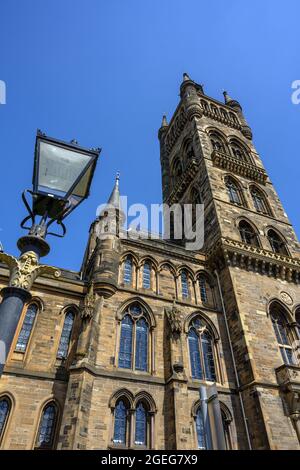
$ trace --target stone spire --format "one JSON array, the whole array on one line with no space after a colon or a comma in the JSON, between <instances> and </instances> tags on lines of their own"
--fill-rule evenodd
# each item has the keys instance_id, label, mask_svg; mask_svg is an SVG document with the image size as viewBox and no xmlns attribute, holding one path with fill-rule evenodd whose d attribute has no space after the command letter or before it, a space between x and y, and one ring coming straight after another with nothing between
<instances>
[{"instance_id":1,"label":"stone spire","mask_svg":"<svg viewBox=\"0 0 300 470\"><path fill-rule=\"evenodd\" d=\"M168 129L169 123L168 125L167 119L165 113L162 118L162 121L161 126L158 131L158 138L161 139L165 134Z\"/></svg>"},{"instance_id":2,"label":"stone spire","mask_svg":"<svg viewBox=\"0 0 300 470\"><path fill-rule=\"evenodd\" d=\"M232 99L227 92L227 91L224 90L223 92L225 104L228 106L233 108L237 110L239 108L241 111L242 109L242 108L240 104L237 100Z\"/></svg>"},{"instance_id":3,"label":"stone spire","mask_svg":"<svg viewBox=\"0 0 300 470\"><path fill-rule=\"evenodd\" d=\"M241 124L241 131L246 138L250 140L252 140L253 134L252 136L252 131L245 118L240 103L236 100L232 99L227 92L228 91L223 91L224 98L225 104L226 105L230 107L235 111L236 111L239 117Z\"/></svg>"},{"instance_id":4,"label":"stone spire","mask_svg":"<svg viewBox=\"0 0 300 470\"><path fill-rule=\"evenodd\" d=\"M115 180L115 184L107 203L110 206L112 206L117 209L120 210L120 199L119 182L120 176L119 172L117 172Z\"/></svg>"}]
</instances>

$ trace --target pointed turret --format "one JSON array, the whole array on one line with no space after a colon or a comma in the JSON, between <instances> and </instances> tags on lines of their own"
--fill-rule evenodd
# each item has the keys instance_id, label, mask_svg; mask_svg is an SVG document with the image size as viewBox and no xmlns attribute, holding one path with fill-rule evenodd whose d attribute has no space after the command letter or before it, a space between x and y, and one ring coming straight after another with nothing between
<instances>
[{"instance_id":1,"label":"pointed turret","mask_svg":"<svg viewBox=\"0 0 300 470\"><path fill-rule=\"evenodd\" d=\"M159 140L161 139L164 134L165 136L165 134L168 129L169 123L168 125L167 119L165 114L164 113L162 120L161 126L158 131L158 136Z\"/></svg>"},{"instance_id":2,"label":"pointed turret","mask_svg":"<svg viewBox=\"0 0 300 470\"><path fill-rule=\"evenodd\" d=\"M224 98L225 104L237 112L238 115L241 123L241 131L246 138L250 140L252 139L252 131L245 118L240 103L236 100L231 98L227 92L228 91L223 91Z\"/></svg>"},{"instance_id":3,"label":"pointed turret","mask_svg":"<svg viewBox=\"0 0 300 470\"><path fill-rule=\"evenodd\" d=\"M120 175L118 172L116 175L114 188L113 189L109 198L107 204L114 207L119 210L121 209L120 204L120 200L119 183Z\"/></svg>"}]
</instances>

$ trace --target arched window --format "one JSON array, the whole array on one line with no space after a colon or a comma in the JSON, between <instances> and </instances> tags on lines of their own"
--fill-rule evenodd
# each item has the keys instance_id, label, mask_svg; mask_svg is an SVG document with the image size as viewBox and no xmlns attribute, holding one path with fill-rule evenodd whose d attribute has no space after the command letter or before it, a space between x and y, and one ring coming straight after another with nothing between
<instances>
[{"instance_id":1,"label":"arched window","mask_svg":"<svg viewBox=\"0 0 300 470\"><path fill-rule=\"evenodd\" d=\"M74 314L72 311L68 311L65 316L62 332L58 349L57 354L57 358L61 359L65 359L66 358L68 354L70 341L73 327L74 319Z\"/></svg>"},{"instance_id":2,"label":"arched window","mask_svg":"<svg viewBox=\"0 0 300 470\"><path fill-rule=\"evenodd\" d=\"M202 304L207 305L213 306L214 304L214 298L213 294L212 287L205 274L200 274L198 277L199 288L200 292L200 296Z\"/></svg>"},{"instance_id":3,"label":"arched window","mask_svg":"<svg viewBox=\"0 0 300 470\"><path fill-rule=\"evenodd\" d=\"M189 289L188 276L186 272L186 271L183 270L181 273L181 282L182 298L187 299L185 298L189 298L190 294L189 293Z\"/></svg>"},{"instance_id":4,"label":"arched window","mask_svg":"<svg viewBox=\"0 0 300 470\"><path fill-rule=\"evenodd\" d=\"M196 414L196 431L197 435L198 449L205 450L206 450L207 447L206 442L205 430L203 416L202 411L200 405L199 407Z\"/></svg>"},{"instance_id":5,"label":"arched window","mask_svg":"<svg viewBox=\"0 0 300 470\"><path fill-rule=\"evenodd\" d=\"M215 132L211 132L210 134L210 138L213 150L218 152L227 153L226 150L226 146L223 139L219 134Z\"/></svg>"},{"instance_id":6,"label":"arched window","mask_svg":"<svg viewBox=\"0 0 300 470\"><path fill-rule=\"evenodd\" d=\"M251 187L251 194L254 206L257 211L266 214L270 214L270 213L267 202L265 197L261 191L255 187Z\"/></svg>"},{"instance_id":7,"label":"arched window","mask_svg":"<svg viewBox=\"0 0 300 470\"><path fill-rule=\"evenodd\" d=\"M272 229L270 229L267 234L269 242L273 252L278 254L282 254L283 255L288 256L288 253L284 242L278 234Z\"/></svg>"},{"instance_id":8,"label":"arched window","mask_svg":"<svg viewBox=\"0 0 300 470\"><path fill-rule=\"evenodd\" d=\"M58 410L55 402L50 402L43 409L39 427L36 443L36 448L43 449L52 449L54 445L56 425L57 424Z\"/></svg>"},{"instance_id":9,"label":"arched window","mask_svg":"<svg viewBox=\"0 0 300 470\"><path fill-rule=\"evenodd\" d=\"M239 230L242 241L246 244L254 246L259 246L258 238L256 233L252 227L249 223L245 221L241 221L239 224Z\"/></svg>"},{"instance_id":10,"label":"arched window","mask_svg":"<svg viewBox=\"0 0 300 470\"><path fill-rule=\"evenodd\" d=\"M128 406L127 402L121 399L117 403L114 412L114 429L113 442L116 444L120 444L127 445L128 427Z\"/></svg>"},{"instance_id":11,"label":"arched window","mask_svg":"<svg viewBox=\"0 0 300 470\"><path fill-rule=\"evenodd\" d=\"M151 287L151 265L149 262L145 262L143 268L143 288L148 289L152 288Z\"/></svg>"},{"instance_id":12,"label":"arched window","mask_svg":"<svg viewBox=\"0 0 300 470\"><path fill-rule=\"evenodd\" d=\"M133 269L132 262L132 258L129 256L126 257L124 264L124 269L123 280L124 284L131 285L132 285Z\"/></svg>"},{"instance_id":13,"label":"arched window","mask_svg":"<svg viewBox=\"0 0 300 470\"><path fill-rule=\"evenodd\" d=\"M9 398L3 395L0 399L0 444L4 434L9 415L11 408L11 402Z\"/></svg>"},{"instance_id":14,"label":"arched window","mask_svg":"<svg viewBox=\"0 0 300 470\"><path fill-rule=\"evenodd\" d=\"M221 414L223 429L224 433L225 443L226 450L232 450L232 445L231 438L230 427L232 419L229 418L223 409L221 409Z\"/></svg>"},{"instance_id":15,"label":"arched window","mask_svg":"<svg viewBox=\"0 0 300 470\"><path fill-rule=\"evenodd\" d=\"M204 322L198 317L197 317L191 322L188 334L189 349L192 378L211 381L216 381L216 374L213 347L214 349L212 338Z\"/></svg>"},{"instance_id":16,"label":"arched window","mask_svg":"<svg viewBox=\"0 0 300 470\"><path fill-rule=\"evenodd\" d=\"M240 189L236 182L230 177L227 177L225 181L229 197L230 202L239 205L243 205L243 200Z\"/></svg>"},{"instance_id":17,"label":"arched window","mask_svg":"<svg viewBox=\"0 0 300 470\"><path fill-rule=\"evenodd\" d=\"M143 402L139 402L136 408L135 415L135 444L138 445L147 446L147 420L148 422L147 410Z\"/></svg>"},{"instance_id":18,"label":"arched window","mask_svg":"<svg viewBox=\"0 0 300 470\"><path fill-rule=\"evenodd\" d=\"M17 341L16 345L15 350L19 352L25 352L32 330L38 310L38 308L37 304L33 303L32 302L27 308L23 323Z\"/></svg>"},{"instance_id":19,"label":"arched window","mask_svg":"<svg viewBox=\"0 0 300 470\"><path fill-rule=\"evenodd\" d=\"M294 364L295 362L293 356L293 351L291 345L285 314L281 308L275 304L271 307L270 311L270 315L276 337L277 341L281 354L283 360L285 364Z\"/></svg>"},{"instance_id":20,"label":"arched window","mask_svg":"<svg viewBox=\"0 0 300 470\"><path fill-rule=\"evenodd\" d=\"M249 156L248 152L236 139L232 139L230 142L230 146L233 156L237 159L244 161L249 161Z\"/></svg>"},{"instance_id":21,"label":"arched window","mask_svg":"<svg viewBox=\"0 0 300 470\"><path fill-rule=\"evenodd\" d=\"M148 371L149 341L149 325L146 313L142 307L137 302L129 306L126 311L121 323L119 358L118 364L120 368L131 369L142 371Z\"/></svg>"}]
</instances>

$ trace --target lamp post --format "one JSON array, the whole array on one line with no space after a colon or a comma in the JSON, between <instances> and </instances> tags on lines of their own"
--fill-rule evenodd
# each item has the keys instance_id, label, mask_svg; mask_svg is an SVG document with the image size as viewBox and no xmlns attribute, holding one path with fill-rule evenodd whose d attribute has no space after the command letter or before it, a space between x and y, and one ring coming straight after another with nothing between
<instances>
[{"instance_id":1,"label":"lamp post","mask_svg":"<svg viewBox=\"0 0 300 470\"><path fill-rule=\"evenodd\" d=\"M17 243L20 253L19 258L0 252L0 262L7 264L10 272L8 287L3 288L1 292L2 300L0 307L0 377L3 370L24 305L31 298L30 289L37 276L44 274L59 278L61 272L53 267L39 264L39 259L49 253L50 247L45 239L47 234L62 237L66 234L66 230L63 220L88 196L93 175L101 149L87 149L79 146L74 140L69 143L48 137L38 130L36 139L32 190L24 190L22 197L23 201L29 213L21 223L22 228L29 230L28 234L20 238ZM49 231L49 227L56 223L61 232ZM27 194L31 195L32 200L30 205L27 199ZM39 222L35 220L40 217Z\"/></svg>"}]
</instances>

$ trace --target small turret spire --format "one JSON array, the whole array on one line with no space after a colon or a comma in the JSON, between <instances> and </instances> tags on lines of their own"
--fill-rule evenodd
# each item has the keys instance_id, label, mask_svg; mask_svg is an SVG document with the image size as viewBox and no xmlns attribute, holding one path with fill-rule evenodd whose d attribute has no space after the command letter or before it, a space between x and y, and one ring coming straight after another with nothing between
<instances>
[{"instance_id":1,"label":"small turret spire","mask_svg":"<svg viewBox=\"0 0 300 470\"><path fill-rule=\"evenodd\" d=\"M190 81L191 79L187 73L183 73L183 81Z\"/></svg>"},{"instance_id":2,"label":"small turret spire","mask_svg":"<svg viewBox=\"0 0 300 470\"><path fill-rule=\"evenodd\" d=\"M167 117L166 119L166 114L163 114L162 120L161 127L166 127L168 126Z\"/></svg>"},{"instance_id":3,"label":"small turret spire","mask_svg":"<svg viewBox=\"0 0 300 470\"><path fill-rule=\"evenodd\" d=\"M111 194L108 200L108 204L114 207L119 210L120 208L120 197L119 186L120 174L118 171L116 174L115 180L115 184Z\"/></svg>"},{"instance_id":4,"label":"small turret spire","mask_svg":"<svg viewBox=\"0 0 300 470\"><path fill-rule=\"evenodd\" d=\"M227 92L227 91L224 90L223 92L225 104L230 107L235 108L240 108L238 109L242 110L242 108L240 104L237 100L231 98Z\"/></svg>"}]
</instances>

